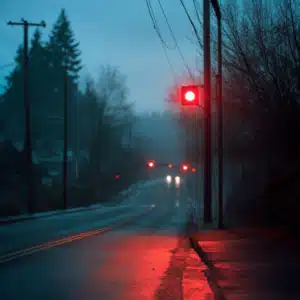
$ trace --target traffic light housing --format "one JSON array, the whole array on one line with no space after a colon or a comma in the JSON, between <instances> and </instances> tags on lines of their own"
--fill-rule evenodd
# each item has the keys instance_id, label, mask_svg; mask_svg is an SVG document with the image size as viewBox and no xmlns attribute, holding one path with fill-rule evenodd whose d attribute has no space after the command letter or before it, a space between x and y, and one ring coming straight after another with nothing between
<instances>
[{"instance_id":1,"label":"traffic light housing","mask_svg":"<svg viewBox=\"0 0 300 300\"><path fill-rule=\"evenodd\" d=\"M185 86L181 86L180 89L180 95L181 105L186 106L200 106L200 99L203 98L202 92L203 90L201 86L199 85L187 85Z\"/></svg>"},{"instance_id":2,"label":"traffic light housing","mask_svg":"<svg viewBox=\"0 0 300 300\"><path fill-rule=\"evenodd\" d=\"M155 161L153 160L151 160L147 162L148 168L154 168L155 166Z\"/></svg>"},{"instance_id":3,"label":"traffic light housing","mask_svg":"<svg viewBox=\"0 0 300 300\"><path fill-rule=\"evenodd\" d=\"M181 171L186 172L189 170L189 165L187 164L182 164L181 167Z\"/></svg>"}]
</instances>

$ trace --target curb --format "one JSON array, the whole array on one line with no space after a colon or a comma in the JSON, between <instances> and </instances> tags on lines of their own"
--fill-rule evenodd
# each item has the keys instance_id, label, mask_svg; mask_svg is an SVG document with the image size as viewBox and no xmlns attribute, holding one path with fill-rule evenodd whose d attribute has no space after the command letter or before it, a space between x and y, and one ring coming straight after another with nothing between
<instances>
[{"instance_id":1,"label":"curb","mask_svg":"<svg viewBox=\"0 0 300 300\"><path fill-rule=\"evenodd\" d=\"M19 217L21 218L16 217L16 219L0 220L0 225L4 225L16 223L31 220L33 220L51 217L57 215L68 214L85 211L96 210L101 208L103 207L94 208L96 207L90 207L86 208L82 207L82 208L75 209L70 211L66 210L67 211L53 211L46 214L48 215L40 215L36 216L32 215L33 216Z\"/></svg>"},{"instance_id":2,"label":"curb","mask_svg":"<svg viewBox=\"0 0 300 300\"><path fill-rule=\"evenodd\" d=\"M193 237L189 237L189 239L191 247L195 252L201 261L206 267L207 269L205 273L205 276L213 294L215 298L215 299L222 300L226 300L224 293L221 287L218 282L217 274L218 272L215 266L208 256L207 254Z\"/></svg>"},{"instance_id":3,"label":"curb","mask_svg":"<svg viewBox=\"0 0 300 300\"><path fill-rule=\"evenodd\" d=\"M29 215L22 217L11 217L11 219L3 220L0 219L0 226L5 225L7 225L31 220L35 220L44 218L45 219L49 217L62 215L64 214L68 214L80 212L95 210L101 209L104 206L99 207L95 207L100 204L95 204L93 208L93 206L88 207L84 207L70 208L70 210L62 211L60 210L47 212L46 211L44 215ZM123 196L128 197L131 191L129 191L130 187L128 189L123 191L122 197ZM135 187L139 186L135 183Z\"/></svg>"}]
</instances>

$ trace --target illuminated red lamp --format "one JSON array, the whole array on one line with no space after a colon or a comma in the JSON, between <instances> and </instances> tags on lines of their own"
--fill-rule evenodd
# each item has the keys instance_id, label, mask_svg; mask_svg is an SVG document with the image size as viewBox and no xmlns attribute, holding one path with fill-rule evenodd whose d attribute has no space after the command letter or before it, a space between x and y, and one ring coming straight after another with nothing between
<instances>
[{"instance_id":1,"label":"illuminated red lamp","mask_svg":"<svg viewBox=\"0 0 300 300\"><path fill-rule=\"evenodd\" d=\"M149 160L147 164L149 168L154 168L155 166L155 161L153 160L150 161Z\"/></svg>"},{"instance_id":2,"label":"illuminated red lamp","mask_svg":"<svg viewBox=\"0 0 300 300\"><path fill-rule=\"evenodd\" d=\"M200 98L202 97L201 92L202 90L200 86L198 85L189 85L185 86L181 86L180 89L180 95L181 105L186 106L199 106L200 104Z\"/></svg>"},{"instance_id":3,"label":"illuminated red lamp","mask_svg":"<svg viewBox=\"0 0 300 300\"><path fill-rule=\"evenodd\" d=\"M182 164L181 169L183 172L187 172L189 168L189 165L187 164Z\"/></svg>"}]
</instances>

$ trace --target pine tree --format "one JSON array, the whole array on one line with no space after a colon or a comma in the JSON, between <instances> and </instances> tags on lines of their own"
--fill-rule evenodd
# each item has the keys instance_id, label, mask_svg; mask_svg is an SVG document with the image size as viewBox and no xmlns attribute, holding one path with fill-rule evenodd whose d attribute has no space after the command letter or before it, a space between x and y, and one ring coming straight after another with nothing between
<instances>
[{"instance_id":1,"label":"pine tree","mask_svg":"<svg viewBox=\"0 0 300 300\"><path fill-rule=\"evenodd\" d=\"M85 89L80 105L80 117L79 121L81 125L80 128L80 143L86 150L90 151L92 140L95 135L97 127L97 122L98 108L97 97L92 79L88 78L86 81L86 85Z\"/></svg>"},{"instance_id":2,"label":"pine tree","mask_svg":"<svg viewBox=\"0 0 300 300\"><path fill-rule=\"evenodd\" d=\"M24 113L23 90L23 68L24 56L23 47L21 44L16 51L15 62L15 67L12 71L6 78L6 91L3 96L3 99L5 103L6 113L6 117L4 121L4 133L10 138L15 141L21 141L24 137Z\"/></svg>"},{"instance_id":3,"label":"pine tree","mask_svg":"<svg viewBox=\"0 0 300 300\"><path fill-rule=\"evenodd\" d=\"M47 47L50 73L49 74L49 82L52 88L49 94L57 112L56 115L63 116L64 90L64 74L65 68L67 68L68 74L68 84L69 106L69 146L74 149L77 149L78 140L77 142L78 137L77 133L78 129L77 110L77 99L79 95L77 84L77 81L79 77L79 72L82 68L81 63L79 47L79 42L76 41L71 26L64 9L62 9L56 22L53 27Z\"/></svg>"},{"instance_id":4,"label":"pine tree","mask_svg":"<svg viewBox=\"0 0 300 300\"><path fill-rule=\"evenodd\" d=\"M48 46L51 53L51 57L52 67L60 69L60 68L67 67L69 76L76 81L79 76L79 71L82 69L80 55L79 44L76 40L73 33L70 22L67 17L65 10L66 9L62 9L60 14L56 22L53 27L50 37L49 45Z\"/></svg>"},{"instance_id":5,"label":"pine tree","mask_svg":"<svg viewBox=\"0 0 300 300\"><path fill-rule=\"evenodd\" d=\"M23 89L22 91L20 91L20 86L22 85L22 81L21 81L23 74L24 53L23 46L21 45L19 45L18 50L17 48L15 59L14 58L15 63L15 67L12 71L6 78L7 90L8 92L12 92L12 90L15 86L16 83L18 83L18 88L19 91L23 93Z\"/></svg>"},{"instance_id":6,"label":"pine tree","mask_svg":"<svg viewBox=\"0 0 300 300\"><path fill-rule=\"evenodd\" d=\"M45 76L47 72L48 66L49 65L48 60L46 48L43 44L42 40L41 39L41 33L39 29L36 29L34 33L33 37L31 41L31 46L29 52L29 70L30 74L33 74L37 77L32 79L39 79L40 83L41 79L45 81ZM42 75L44 76L39 76Z\"/></svg>"},{"instance_id":7,"label":"pine tree","mask_svg":"<svg viewBox=\"0 0 300 300\"><path fill-rule=\"evenodd\" d=\"M39 29L36 29L33 36L29 53L29 74L30 94L32 134L33 134L33 141L41 139L47 139L51 136L50 132L55 131L55 127L50 124L48 116L53 114L55 111L51 100L48 96L52 86L49 86L49 65L47 57L47 51L41 40L41 33Z\"/></svg>"}]
</instances>

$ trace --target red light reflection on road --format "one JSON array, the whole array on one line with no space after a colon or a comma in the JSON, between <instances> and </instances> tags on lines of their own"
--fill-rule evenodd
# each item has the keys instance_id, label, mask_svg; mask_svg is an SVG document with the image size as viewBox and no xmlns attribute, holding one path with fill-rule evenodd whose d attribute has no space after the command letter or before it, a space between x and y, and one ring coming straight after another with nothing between
<instances>
[{"instance_id":1,"label":"red light reflection on road","mask_svg":"<svg viewBox=\"0 0 300 300\"><path fill-rule=\"evenodd\" d=\"M105 252L109 252L112 254L105 261L104 265L101 265L97 273L93 279L93 285L102 285L101 290L105 289L105 293L108 299L120 299L124 300L141 299L155 299L154 294L159 287L162 279L165 275L165 272L168 268L172 253L169 251L176 247L177 241L177 237L167 236L149 236L132 236L124 237L108 246L105 247Z\"/></svg>"},{"instance_id":2,"label":"red light reflection on road","mask_svg":"<svg viewBox=\"0 0 300 300\"><path fill-rule=\"evenodd\" d=\"M97 272L90 278L91 289L101 289L101 295L105 295L104 299L120 300L130 300L135 299L142 300L147 299L160 300L169 299L176 300L183 299L182 280L184 276L185 260L187 256L188 245L186 240L186 247L178 246L178 236L166 235L146 235L141 232L139 236L133 235L121 235L109 244L108 243L100 250L110 253L103 264L100 265ZM205 279L203 277L201 293L203 297L199 297L200 293L199 288L197 293L198 299L212 299L207 297L211 292ZM185 283L189 280L189 289L198 289L199 279L192 281L185 277ZM202 274L198 266L197 277ZM183 298L186 299L197 299L195 298Z\"/></svg>"}]
</instances>

